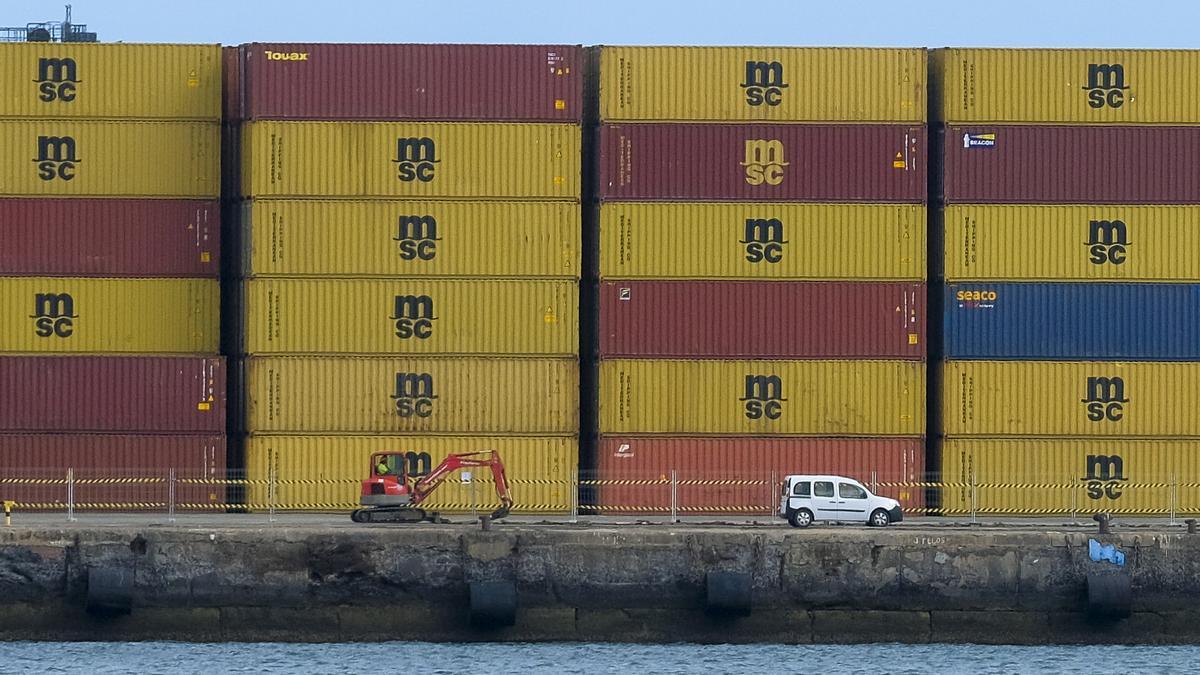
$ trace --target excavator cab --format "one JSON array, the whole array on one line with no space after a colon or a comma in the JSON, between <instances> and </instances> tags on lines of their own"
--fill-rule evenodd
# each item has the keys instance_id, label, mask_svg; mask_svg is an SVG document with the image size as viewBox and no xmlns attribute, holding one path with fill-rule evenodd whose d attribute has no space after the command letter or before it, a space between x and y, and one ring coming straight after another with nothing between
<instances>
[{"instance_id":1,"label":"excavator cab","mask_svg":"<svg viewBox=\"0 0 1200 675\"><path fill-rule=\"evenodd\" d=\"M426 512L418 506L453 472L466 468L487 467L491 469L495 488L502 506L491 514L492 519L499 519L508 515L513 505L503 465L497 451L490 450L474 453L451 454L428 474L413 480L408 475L407 452L375 452L370 459L369 477L361 483L360 504L364 507L351 512L353 522L420 522L426 519Z\"/></svg>"}]
</instances>

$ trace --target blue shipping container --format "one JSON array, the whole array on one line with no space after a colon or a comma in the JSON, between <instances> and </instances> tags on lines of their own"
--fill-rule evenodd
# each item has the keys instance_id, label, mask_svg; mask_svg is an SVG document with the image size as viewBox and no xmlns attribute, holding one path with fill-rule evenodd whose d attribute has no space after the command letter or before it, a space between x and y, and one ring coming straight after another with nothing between
<instances>
[{"instance_id":1,"label":"blue shipping container","mask_svg":"<svg viewBox=\"0 0 1200 675\"><path fill-rule=\"evenodd\" d=\"M1062 283L994 283L979 282L946 285L943 327L945 357L951 359L1095 359L1163 361L1200 360L1200 284Z\"/></svg>"}]
</instances>

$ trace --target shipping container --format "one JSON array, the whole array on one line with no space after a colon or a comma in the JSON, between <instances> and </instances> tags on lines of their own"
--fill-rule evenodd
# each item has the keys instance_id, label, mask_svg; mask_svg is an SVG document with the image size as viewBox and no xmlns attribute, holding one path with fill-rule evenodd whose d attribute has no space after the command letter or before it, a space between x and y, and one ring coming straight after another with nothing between
<instances>
[{"instance_id":1,"label":"shipping container","mask_svg":"<svg viewBox=\"0 0 1200 675\"><path fill-rule=\"evenodd\" d=\"M172 505L179 511L224 510L226 502L226 438L221 435L133 435L55 433L51 434L0 434L0 501L9 500L17 502L15 510L67 510L69 489L74 493L73 507L77 510L149 510L168 511Z\"/></svg>"},{"instance_id":2,"label":"shipping container","mask_svg":"<svg viewBox=\"0 0 1200 675\"><path fill-rule=\"evenodd\" d=\"M242 283L245 310L244 354L296 353L397 354L506 354L575 355L579 347L579 289L574 281L540 280L430 280L419 278L384 280L354 279L263 279Z\"/></svg>"},{"instance_id":3,"label":"shipping container","mask_svg":"<svg viewBox=\"0 0 1200 675\"><path fill-rule=\"evenodd\" d=\"M225 432L225 360L219 357L13 356L0 356L0 399L6 403L0 407L0 430L27 432L220 433Z\"/></svg>"},{"instance_id":4,"label":"shipping container","mask_svg":"<svg viewBox=\"0 0 1200 675\"><path fill-rule=\"evenodd\" d=\"M1200 124L1200 96L1192 86L1200 77L1200 50L1000 49L951 49L933 50L932 72L939 110L933 111L936 118L953 123L1002 122L1010 123L1147 124Z\"/></svg>"},{"instance_id":5,"label":"shipping container","mask_svg":"<svg viewBox=\"0 0 1200 675\"><path fill-rule=\"evenodd\" d=\"M276 488L275 507L292 510L348 510L359 507L360 484L368 475L373 452L404 452L409 476L426 475L450 454L497 450L506 471L515 514L571 512L572 485L577 480L578 442L574 437L437 436L294 436L256 435L248 438L246 449L247 478L251 481L247 502L252 510L267 510L271 505L268 489L273 474ZM462 481L463 473L451 474L420 508L446 513L489 513L500 506L490 469L484 468L469 468L470 483Z\"/></svg>"},{"instance_id":6,"label":"shipping container","mask_svg":"<svg viewBox=\"0 0 1200 675\"><path fill-rule=\"evenodd\" d=\"M783 477L790 474L835 474L857 479L877 494L899 499L906 516L924 514L924 443L919 439L874 438L842 439L737 437L733 438L608 436L600 439L594 482L586 484L594 487L599 513L671 513L672 476L678 514L722 514L773 515L778 511Z\"/></svg>"},{"instance_id":7,"label":"shipping container","mask_svg":"<svg viewBox=\"0 0 1200 675\"><path fill-rule=\"evenodd\" d=\"M964 283L945 286L943 337L946 359L1087 359L1179 361L1200 359L1200 284L1057 283Z\"/></svg>"},{"instance_id":8,"label":"shipping container","mask_svg":"<svg viewBox=\"0 0 1200 675\"><path fill-rule=\"evenodd\" d=\"M315 43L258 43L243 45L244 110L248 119L363 120L486 120L576 122L581 121L585 59L580 46L554 45L323 44Z\"/></svg>"},{"instance_id":9,"label":"shipping container","mask_svg":"<svg viewBox=\"0 0 1200 675\"><path fill-rule=\"evenodd\" d=\"M567 124L254 122L242 125L242 195L258 197L372 197L578 200L580 196L581 127Z\"/></svg>"},{"instance_id":10,"label":"shipping container","mask_svg":"<svg viewBox=\"0 0 1200 675\"><path fill-rule=\"evenodd\" d=\"M850 358L925 359L926 288L924 283L852 282L612 281L600 284L599 346L601 358L640 357L677 358Z\"/></svg>"},{"instance_id":11,"label":"shipping container","mask_svg":"<svg viewBox=\"0 0 1200 675\"><path fill-rule=\"evenodd\" d=\"M946 515L961 515L974 512L1020 516L1078 514L1081 520L1090 520L1090 513L1162 516L1200 512L1200 440L1119 440L1076 439L946 439L941 445L942 510Z\"/></svg>"},{"instance_id":12,"label":"shipping container","mask_svg":"<svg viewBox=\"0 0 1200 675\"><path fill-rule=\"evenodd\" d=\"M1194 413L1200 406L1200 362L1104 362L998 361L947 361L943 367L942 415L945 435L1015 436L1019 435L1155 437L1160 436L1200 436L1200 417Z\"/></svg>"},{"instance_id":13,"label":"shipping container","mask_svg":"<svg viewBox=\"0 0 1200 675\"><path fill-rule=\"evenodd\" d=\"M599 132L599 196L606 200L712 200L847 202L926 202L926 127L897 125L639 124L603 124Z\"/></svg>"},{"instance_id":14,"label":"shipping container","mask_svg":"<svg viewBox=\"0 0 1200 675\"><path fill-rule=\"evenodd\" d=\"M946 280L1059 280L1200 281L1200 225L1200 206L1006 205L967 205L948 206L944 211L945 271Z\"/></svg>"},{"instance_id":15,"label":"shipping container","mask_svg":"<svg viewBox=\"0 0 1200 675\"><path fill-rule=\"evenodd\" d=\"M578 204L559 202L485 202L253 200L243 207L244 276L459 276L580 278L581 213Z\"/></svg>"},{"instance_id":16,"label":"shipping container","mask_svg":"<svg viewBox=\"0 0 1200 675\"><path fill-rule=\"evenodd\" d=\"M222 84L219 45L124 44L27 42L0 44L0 90L6 93L0 100L0 118L46 118L219 120L221 116Z\"/></svg>"},{"instance_id":17,"label":"shipping container","mask_svg":"<svg viewBox=\"0 0 1200 675\"><path fill-rule=\"evenodd\" d=\"M217 353L219 345L219 283L212 279L103 279L64 277L4 277L0 282L0 351L69 353L88 352L137 353Z\"/></svg>"},{"instance_id":18,"label":"shipping container","mask_svg":"<svg viewBox=\"0 0 1200 675\"><path fill-rule=\"evenodd\" d=\"M219 273L220 234L219 209L216 201L147 199L2 199L0 203L0 276L196 277L216 278Z\"/></svg>"},{"instance_id":19,"label":"shipping container","mask_svg":"<svg viewBox=\"0 0 1200 675\"><path fill-rule=\"evenodd\" d=\"M600 118L606 121L647 121L906 122L926 122L926 49L749 47L604 47L600 47Z\"/></svg>"},{"instance_id":20,"label":"shipping container","mask_svg":"<svg viewBox=\"0 0 1200 675\"><path fill-rule=\"evenodd\" d=\"M307 357L253 357L244 360L248 404L245 432L335 433L576 434L578 430L579 368L576 359L483 358Z\"/></svg>"},{"instance_id":21,"label":"shipping container","mask_svg":"<svg viewBox=\"0 0 1200 675\"><path fill-rule=\"evenodd\" d=\"M800 280L845 279L924 280L926 273L926 207L907 204L693 203L606 202L600 206L600 277L614 279L681 278L717 278L759 280L789 279Z\"/></svg>"},{"instance_id":22,"label":"shipping container","mask_svg":"<svg viewBox=\"0 0 1200 675\"><path fill-rule=\"evenodd\" d=\"M925 364L913 361L844 360L840 361L759 361L609 360L600 362L599 424L602 434L650 433L663 434L689 434L863 436L872 435L921 436L925 427Z\"/></svg>"},{"instance_id":23,"label":"shipping container","mask_svg":"<svg viewBox=\"0 0 1200 675\"><path fill-rule=\"evenodd\" d=\"M0 122L0 196L57 197L61 196L215 198L219 196L219 124L200 122L109 122L42 120Z\"/></svg>"},{"instance_id":24,"label":"shipping container","mask_svg":"<svg viewBox=\"0 0 1200 675\"><path fill-rule=\"evenodd\" d=\"M233 46L226 46L221 48L222 65L222 107L223 121L230 124L240 122L244 116L244 105L242 99L244 94L242 84L243 78L242 69L243 53L239 47Z\"/></svg>"},{"instance_id":25,"label":"shipping container","mask_svg":"<svg viewBox=\"0 0 1200 675\"><path fill-rule=\"evenodd\" d=\"M991 202L1002 203L1052 203L1167 204L1200 202L1200 184L1191 178L1200 171L1200 127L1034 126L978 126L947 126L944 148L943 195L947 203Z\"/></svg>"}]
</instances>

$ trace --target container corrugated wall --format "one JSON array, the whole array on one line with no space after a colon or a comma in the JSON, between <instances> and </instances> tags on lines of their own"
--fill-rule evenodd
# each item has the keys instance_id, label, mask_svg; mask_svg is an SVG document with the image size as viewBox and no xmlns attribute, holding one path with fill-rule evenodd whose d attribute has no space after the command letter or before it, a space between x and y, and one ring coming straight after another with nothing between
<instances>
[{"instance_id":1,"label":"container corrugated wall","mask_svg":"<svg viewBox=\"0 0 1200 675\"><path fill-rule=\"evenodd\" d=\"M600 425L605 434L691 434L865 436L871 435L920 436L925 432L925 366L921 362L856 360L836 361L757 361L607 360L600 363Z\"/></svg>"},{"instance_id":2,"label":"container corrugated wall","mask_svg":"<svg viewBox=\"0 0 1200 675\"><path fill-rule=\"evenodd\" d=\"M945 435L1018 436L1114 436L1137 437L1200 436L1200 417L1194 413L1200 406L1200 362L1108 362L998 361L949 361L944 364L942 414Z\"/></svg>"},{"instance_id":3,"label":"container corrugated wall","mask_svg":"<svg viewBox=\"0 0 1200 675\"><path fill-rule=\"evenodd\" d=\"M69 120L0 121L0 195L51 197L62 196L216 198L219 194L219 124L199 122L104 122Z\"/></svg>"},{"instance_id":4,"label":"container corrugated wall","mask_svg":"<svg viewBox=\"0 0 1200 675\"><path fill-rule=\"evenodd\" d=\"M948 281L972 280L1143 281L1169 281L1200 280L1200 218L1200 206L1017 205L969 204L948 206L945 210L945 276Z\"/></svg>"},{"instance_id":5,"label":"container corrugated wall","mask_svg":"<svg viewBox=\"0 0 1200 675\"><path fill-rule=\"evenodd\" d=\"M578 200L581 177L581 134L578 126L560 124L263 122L244 124L242 142L242 195L252 197L372 197Z\"/></svg>"},{"instance_id":6,"label":"container corrugated wall","mask_svg":"<svg viewBox=\"0 0 1200 675\"><path fill-rule=\"evenodd\" d=\"M463 276L579 278L581 226L579 205L567 202L341 201L321 200L253 200L244 207L244 276Z\"/></svg>"},{"instance_id":7,"label":"container corrugated wall","mask_svg":"<svg viewBox=\"0 0 1200 675\"><path fill-rule=\"evenodd\" d=\"M170 353L217 352L219 339L219 286L215 279L105 279L50 277L6 277L0 281L0 352L115 352L128 353L165 352Z\"/></svg>"},{"instance_id":8,"label":"container corrugated wall","mask_svg":"<svg viewBox=\"0 0 1200 675\"><path fill-rule=\"evenodd\" d=\"M790 203L654 203L606 202L600 206L600 277L616 279L664 278L773 280L778 279L811 280L833 279L922 280L926 277L926 208L915 204L812 204Z\"/></svg>"},{"instance_id":9,"label":"container corrugated wall","mask_svg":"<svg viewBox=\"0 0 1200 675\"><path fill-rule=\"evenodd\" d=\"M1200 50L968 49L936 49L931 56L932 76L940 94L934 116L953 123L992 122L1015 122L1099 124L1191 124L1200 120L1200 94L1193 85L1200 79Z\"/></svg>"},{"instance_id":10,"label":"container corrugated wall","mask_svg":"<svg viewBox=\"0 0 1200 675\"><path fill-rule=\"evenodd\" d=\"M573 355L579 350L578 290L573 281L543 280L429 280L417 278L385 280L327 279L259 279L243 282L246 323L244 353L335 353Z\"/></svg>"},{"instance_id":11,"label":"container corrugated wall","mask_svg":"<svg viewBox=\"0 0 1200 675\"><path fill-rule=\"evenodd\" d=\"M0 44L0 90L6 93L0 100L0 118L100 118L198 120L218 121L221 116L221 77L220 46L214 45L103 44L96 43L30 43Z\"/></svg>"},{"instance_id":12,"label":"container corrugated wall","mask_svg":"<svg viewBox=\"0 0 1200 675\"><path fill-rule=\"evenodd\" d=\"M317 510L358 508L360 483L368 471L372 453L388 451L405 452L410 476L425 475L449 454L496 449L504 465L514 503L513 513L565 514L571 511L572 485L578 475L578 441L573 437L512 436L287 436L257 435L247 441L247 478L254 482L247 497L251 508L266 509L271 503L266 490L272 470L277 484L275 502L279 508ZM453 477L442 484L421 507L427 510L486 513L499 507L490 471L472 471L474 488Z\"/></svg>"},{"instance_id":13,"label":"container corrugated wall","mask_svg":"<svg viewBox=\"0 0 1200 675\"><path fill-rule=\"evenodd\" d=\"M916 283L852 282L633 281L601 282L599 307L601 328L599 341L601 358L639 357L666 358L885 358L923 360L925 356L925 284Z\"/></svg>"}]
</instances>

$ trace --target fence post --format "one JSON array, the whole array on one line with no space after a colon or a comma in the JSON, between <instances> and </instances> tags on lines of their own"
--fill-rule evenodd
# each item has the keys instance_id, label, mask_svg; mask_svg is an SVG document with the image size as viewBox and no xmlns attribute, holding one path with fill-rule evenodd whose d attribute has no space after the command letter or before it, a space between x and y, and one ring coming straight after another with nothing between
<instances>
[{"instance_id":1,"label":"fence post","mask_svg":"<svg viewBox=\"0 0 1200 675\"><path fill-rule=\"evenodd\" d=\"M571 507L570 518L569 522L573 524L578 523L579 505L579 476L575 475L570 480L569 487L570 491Z\"/></svg>"},{"instance_id":2,"label":"fence post","mask_svg":"<svg viewBox=\"0 0 1200 675\"><path fill-rule=\"evenodd\" d=\"M1071 491L1071 514L1072 524L1077 525L1078 497L1078 493L1081 485L1076 483L1077 484L1072 484Z\"/></svg>"},{"instance_id":3,"label":"fence post","mask_svg":"<svg viewBox=\"0 0 1200 675\"><path fill-rule=\"evenodd\" d=\"M779 487L778 473L772 470L771 475L770 483L768 487L767 514L769 517L775 515L775 499L779 494L774 491Z\"/></svg>"},{"instance_id":4,"label":"fence post","mask_svg":"<svg viewBox=\"0 0 1200 675\"><path fill-rule=\"evenodd\" d=\"M671 501L671 523L678 523L678 514L677 493L678 489L677 474L675 469L671 469L671 476L670 497Z\"/></svg>"},{"instance_id":5,"label":"fence post","mask_svg":"<svg viewBox=\"0 0 1200 675\"><path fill-rule=\"evenodd\" d=\"M68 506L67 518L68 522L75 522L75 486L74 481L73 468L68 468L66 477L67 481L67 508Z\"/></svg>"},{"instance_id":6,"label":"fence post","mask_svg":"<svg viewBox=\"0 0 1200 675\"><path fill-rule=\"evenodd\" d=\"M268 480L268 494L269 516L269 522L274 523L276 519L275 517L277 493L277 467L273 466L269 469Z\"/></svg>"},{"instance_id":7,"label":"fence post","mask_svg":"<svg viewBox=\"0 0 1200 675\"><path fill-rule=\"evenodd\" d=\"M169 504L168 519L169 522L174 523L175 519L176 490L176 473L174 468L171 468L169 472L168 495Z\"/></svg>"},{"instance_id":8,"label":"fence post","mask_svg":"<svg viewBox=\"0 0 1200 675\"><path fill-rule=\"evenodd\" d=\"M877 471L872 470L870 483L871 489L872 494L878 494Z\"/></svg>"},{"instance_id":9,"label":"fence post","mask_svg":"<svg viewBox=\"0 0 1200 675\"><path fill-rule=\"evenodd\" d=\"M971 475L971 524L977 524L978 499L977 494L977 476L976 469L972 466Z\"/></svg>"},{"instance_id":10,"label":"fence post","mask_svg":"<svg viewBox=\"0 0 1200 675\"><path fill-rule=\"evenodd\" d=\"M1171 500L1170 517L1170 525L1172 526L1176 525L1176 520L1178 508L1177 503L1178 477L1177 473L1173 472L1172 475Z\"/></svg>"}]
</instances>

